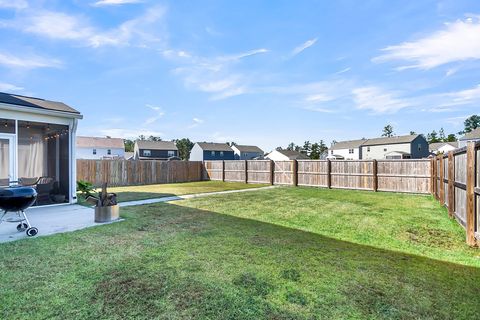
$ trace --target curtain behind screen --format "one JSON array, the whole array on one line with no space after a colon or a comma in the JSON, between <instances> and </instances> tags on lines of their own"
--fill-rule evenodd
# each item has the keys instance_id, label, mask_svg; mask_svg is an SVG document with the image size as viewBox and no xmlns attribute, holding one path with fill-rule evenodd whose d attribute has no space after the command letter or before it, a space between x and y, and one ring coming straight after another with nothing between
<instances>
[{"instance_id":1,"label":"curtain behind screen","mask_svg":"<svg viewBox=\"0 0 480 320\"><path fill-rule=\"evenodd\" d=\"M38 129L31 128L19 130L18 141L18 178L36 178L46 176L47 170L47 147L46 142L43 137L42 131Z\"/></svg>"}]
</instances>

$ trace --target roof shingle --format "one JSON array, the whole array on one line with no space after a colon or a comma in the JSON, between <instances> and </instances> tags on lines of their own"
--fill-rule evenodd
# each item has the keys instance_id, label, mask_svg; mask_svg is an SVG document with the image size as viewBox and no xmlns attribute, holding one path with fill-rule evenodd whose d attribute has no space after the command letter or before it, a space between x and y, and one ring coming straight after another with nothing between
<instances>
[{"instance_id":1,"label":"roof shingle","mask_svg":"<svg viewBox=\"0 0 480 320\"><path fill-rule=\"evenodd\" d=\"M228 144L224 143L215 143L201 142L197 142L201 149L205 151L229 151L233 152L233 150Z\"/></svg>"},{"instance_id":2,"label":"roof shingle","mask_svg":"<svg viewBox=\"0 0 480 320\"><path fill-rule=\"evenodd\" d=\"M80 112L61 102L47 100L39 98L30 97L12 94L0 92L0 103L2 103L33 108L55 111L57 111L75 114L80 114Z\"/></svg>"},{"instance_id":3,"label":"roof shingle","mask_svg":"<svg viewBox=\"0 0 480 320\"><path fill-rule=\"evenodd\" d=\"M156 141L140 140L135 141L139 149L160 150L178 150L178 149L176 145L173 141Z\"/></svg>"}]
</instances>

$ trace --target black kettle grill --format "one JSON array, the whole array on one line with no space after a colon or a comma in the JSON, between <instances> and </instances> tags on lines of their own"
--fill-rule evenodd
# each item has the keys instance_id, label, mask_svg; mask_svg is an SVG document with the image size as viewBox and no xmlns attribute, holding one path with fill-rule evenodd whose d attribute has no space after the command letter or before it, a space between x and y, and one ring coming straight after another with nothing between
<instances>
[{"instance_id":1,"label":"black kettle grill","mask_svg":"<svg viewBox=\"0 0 480 320\"><path fill-rule=\"evenodd\" d=\"M35 203L37 197L37 193L35 189L30 187L15 186L17 187L0 188L0 210L4 211L3 215L0 218L0 223L3 221L15 223L19 222L16 229L20 232L26 231L27 236L34 236L38 233L38 229L31 226L26 214L25 211L27 209ZM9 212L15 212L18 218L14 219L2 220Z\"/></svg>"}]
</instances>

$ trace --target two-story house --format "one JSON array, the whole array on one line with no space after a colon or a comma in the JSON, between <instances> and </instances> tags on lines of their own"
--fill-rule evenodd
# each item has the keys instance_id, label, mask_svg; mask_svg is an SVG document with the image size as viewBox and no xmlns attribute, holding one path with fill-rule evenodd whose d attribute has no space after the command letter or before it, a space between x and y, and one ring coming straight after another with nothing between
<instances>
[{"instance_id":1,"label":"two-story house","mask_svg":"<svg viewBox=\"0 0 480 320\"><path fill-rule=\"evenodd\" d=\"M429 145L425 138L421 135L405 135L403 136L385 137L369 139L361 145L361 159L417 159L429 157Z\"/></svg>"},{"instance_id":2,"label":"two-story house","mask_svg":"<svg viewBox=\"0 0 480 320\"><path fill-rule=\"evenodd\" d=\"M125 150L124 143L123 139L119 138L101 137L97 137L77 136L76 143L76 159L107 159L124 158L125 154Z\"/></svg>"},{"instance_id":3,"label":"two-story house","mask_svg":"<svg viewBox=\"0 0 480 320\"><path fill-rule=\"evenodd\" d=\"M456 142L446 142L430 143L429 146L429 150L431 154L437 154L441 153L445 154L458 148L458 141L454 141Z\"/></svg>"},{"instance_id":4,"label":"two-story house","mask_svg":"<svg viewBox=\"0 0 480 320\"><path fill-rule=\"evenodd\" d=\"M351 160L357 160L362 159L361 145L367 141L366 139L361 139L357 140L341 141L332 145L328 152L328 159Z\"/></svg>"},{"instance_id":5,"label":"two-story house","mask_svg":"<svg viewBox=\"0 0 480 320\"><path fill-rule=\"evenodd\" d=\"M197 142L193 147L190 153L190 160L193 161L216 160L235 160L234 151L228 144L224 143L215 143L201 142Z\"/></svg>"},{"instance_id":6,"label":"two-story house","mask_svg":"<svg viewBox=\"0 0 480 320\"><path fill-rule=\"evenodd\" d=\"M263 158L264 152L260 148L256 146L240 145L234 145L231 147L234 151L235 159L238 160L244 160L259 159Z\"/></svg>"},{"instance_id":7,"label":"two-story house","mask_svg":"<svg viewBox=\"0 0 480 320\"><path fill-rule=\"evenodd\" d=\"M477 128L464 135L463 137L459 138L459 148L465 147L466 146L468 141L480 141L480 128Z\"/></svg>"},{"instance_id":8,"label":"two-story house","mask_svg":"<svg viewBox=\"0 0 480 320\"><path fill-rule=\"evenodd\" d=\"M178 149L176 145L173 141L158 141L136 140L134 147L134 160L167 160L173 157L178 157Z\"/></svg>"}]
</instances>

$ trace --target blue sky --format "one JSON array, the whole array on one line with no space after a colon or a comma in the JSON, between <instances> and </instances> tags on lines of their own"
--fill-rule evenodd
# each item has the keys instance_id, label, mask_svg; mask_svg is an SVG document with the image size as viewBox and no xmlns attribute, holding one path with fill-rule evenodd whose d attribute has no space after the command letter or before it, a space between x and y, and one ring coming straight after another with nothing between
<instances>
[{"instance_id":1,"label":"blue sky","mask_svg":"<svg viewBox=\"0 0 480 320\"><path fill-rule=\"evenodd\" d=\"M267 150L292 142L341 140L379 136L384 124L392 124L397 134L424 133L444 127L447 133L460 131L464 118L480 111L480 0L301 1L182 1L100 0L54 1L0 0L0 91L29 95L65 102L84 113L78 133L84 135L127 137L154 134L166 139L188 137L195 141L233 141L244 144L256 144Z\"/></svg>"}]
</instances>

